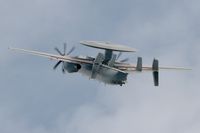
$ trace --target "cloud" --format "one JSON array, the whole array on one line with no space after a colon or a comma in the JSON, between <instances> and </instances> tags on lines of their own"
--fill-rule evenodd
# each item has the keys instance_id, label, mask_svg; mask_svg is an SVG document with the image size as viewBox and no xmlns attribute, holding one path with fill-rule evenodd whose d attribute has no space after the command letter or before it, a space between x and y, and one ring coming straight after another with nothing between
<instances>
[{"instance_id":1,"label":"cloud","mask_svg":"<svg viewBox=\"0 0 200 133\"><path fill-rule=\"evenodd\" d=\"M198 16L199 10L198 6L199 2L194 0L189 2L175 1L167 1L163 2L155 0L150 2L145 0L141 1L110 1L64 1L18 1L13 4L12 1L1 1L1 16L3 21L0 22L1 31L1 53L0 78L1 84L0 91L1 103L0 112L0 132L29 132L38 133L71 132L75 133L122 132L173 132L199 132L200 121L199 112L200 108L198 103L199 99L198 79L199 57L197 56L200 49L198 31L199 20ZM194 70L188 72L160 71L160 87L156 88L153 86L152 73L134 73L129 75L128 84L123 87L104 85L76 74L74 75L61 75L59 69L55 72L51 70L54 64L44 59L26 55L16 54L6 51L9 45L14 43L15 46L35 49L53 52L52 48L56 45L68 40L71 44L84 39L99 40L105 40L123 43L141 50L134 55L128 55L133 60L138 55L143 57L145 64L151 64L154 57L160 58L160 65L177 65L190 67ZM79 46L76 54L89 54L85 47ZM93 55L97 53L95 50L88 55Z\"/></svg>"}]
</instances>

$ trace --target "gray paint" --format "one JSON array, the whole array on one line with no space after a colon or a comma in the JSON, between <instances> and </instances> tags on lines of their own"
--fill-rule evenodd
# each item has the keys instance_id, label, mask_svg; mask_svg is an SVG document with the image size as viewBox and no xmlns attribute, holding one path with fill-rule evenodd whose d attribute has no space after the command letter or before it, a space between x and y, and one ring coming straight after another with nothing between
<instances>
[{"instance_id":1,"label":"gray paint","mask_svg":"<svg viewBox=\"0 0 200 133\"><path fill-rule=\"evenodd\" d=\"M199 100L199 70L200 66L198 54L200 50L199 43L199 27L200 22L199 13L199 0L193 0L189 1L171 0L162 1L154 0L150 1L146 0L127 0L123 1L115 0L110 0L94 1L88 0L72 1L60 0L56 1L50 0L39 1L9 0L0 0L0 15L1 19L0 24L0 97L0 132L16 132L25 133L29 132L38 133L57 132L84 133L112 132L116 133L120 132L163 133L199 133L200 121L199 113L200 109ZM132 55L123 54L122 58L130 55L131 61L135 61L138 56L142 56L144 64L151 64L154 57L160 58L160 65L172 65L188 66L194 69L189 73L162 71L160 77L162 82L159 88L152 87L152 74L135 74L130 77L127 85L123 88L104 85L74 74L65 76L59 71L53 71L52 68L55 63L44 59L31 56L17 55L7 50L10 45L18 47L49 51L53 50L54 46L59 46L66 41L71 45L80 40L103 40L128 44L140 50L139 52ZM77 49L73 54L91 55L95 56L98 50L92 50L86 51L85 47L77 47Z\"/></svg>"}]
</instances>

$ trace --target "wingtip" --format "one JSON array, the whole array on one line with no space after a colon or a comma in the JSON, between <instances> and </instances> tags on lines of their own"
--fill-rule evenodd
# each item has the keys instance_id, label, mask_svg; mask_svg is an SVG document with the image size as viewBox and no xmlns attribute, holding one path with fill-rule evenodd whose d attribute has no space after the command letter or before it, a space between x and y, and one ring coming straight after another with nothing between
<instances>
[{"instance_id":1,"label":"wingtip","mask_svg":"<svg viewBox=\"0 0 200 133\"><path fill-rule=\"evenodd\" d=\"M12 50L12 47L10 46L9 45L8 50Z\"/></svg>"},{"instance_id":2,"label":"wingtip","mask_svg":"<svg viewBox=\"0 0 200 133\"><path fill-rule=\"evenodd\" d=\"M193 69L189 68L181 67L160 67L160 69L164 69L168 70L166 69L171 70L188 70L188 71Z\"/></svg>"},{"instance_id":3,"label":"wingtip","mask_svg":"<svg viewBox=\"0 0 200 133\"><path fill-rule=\"evenodd\" d=\"M15 48L10 46L9 45L8 50L14 50Z\"/></svg>"}]
</instances>

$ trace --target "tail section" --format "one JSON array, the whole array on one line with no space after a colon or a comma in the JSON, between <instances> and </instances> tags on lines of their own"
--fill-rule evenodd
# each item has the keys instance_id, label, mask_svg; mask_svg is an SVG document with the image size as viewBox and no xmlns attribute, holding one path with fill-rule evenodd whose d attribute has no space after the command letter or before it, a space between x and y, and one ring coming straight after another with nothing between
<instances>
[{"instance_id":1,"label":"tail section","mask_svg":"<svg viewBox=\"0 0 200 133\"><path fill-rule=\"evenodd\" d=\"M153 60L152 68L153 74L154 86L159 86L159 61L156 59Z\"/></svg>"},{"instance_id":2,"label":"tail section","mask_svg":"<svg viewBox=\"0 0 200 133\"><path fill-rule=\"evenodd\" d=\"M137 62L136 70L138 71L142 71L142 57L138 57Z\"/></svg>"}]
</instances>

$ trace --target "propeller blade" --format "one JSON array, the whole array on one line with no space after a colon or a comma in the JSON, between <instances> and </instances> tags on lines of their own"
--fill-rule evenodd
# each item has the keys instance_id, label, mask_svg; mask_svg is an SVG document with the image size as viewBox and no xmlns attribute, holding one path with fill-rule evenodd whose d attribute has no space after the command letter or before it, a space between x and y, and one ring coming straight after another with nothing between
<instances>
[{"instance_id":1,"label":"propeller blade","mask_svg":"<svg viewBox=\"0 0 200 133\"><path fill-rule=\"evenodd\" d=\"M68 55L72 53L75 49L75 46L73 46L67 54Z\"/></svg>"},{"instance_id":2,"label":"propeller blade","mask_svg":"<svg viewBox=\"0 0 200 133\"><path fill-rule=\"evenodd\" d=\"M53 48L61 55L63 56L63 55L57 47Z\"/></svg>"},{"instance_id":3,"label":"propeller blade","mask_svg":"<svg viewBox=\"0 0 200 133\"><path fill-rule=\"evenodd\" d=\"M64 64L62 66L62 72L65 73Z\"/></svg>"},{"instance_id":4,"label":"propeller blade","mask_svg":"<svg viewBox=\"0 0 200 133\"><path fill-rule=\"evenodd\" d=\"M64 48L64 54L63 55L67 54L66 53L67 45L66 43L63 44Z\"/></svg>"},{"instance_id":5,"label":"propeller blade","mask_svg":"<svg viewBox=\"0 0 200 133\"><path fill-rule=\"evenodd\" d=\"M120 61L121 62L126 62L130 59L128 58L126 58Z\"/></svg>"},{"instance_id":6,"label":"propeller blade","mask_svg":"<svg viewBox=\"0 0 200 133\"><path fill-rule=\"evenodd\" d=\"M58 61L53 68L55 70L62 61Z\"/></svg>"},{"instance_id":7,"label":"propeller blade","mask_svg":"<svg viewBox=\"0 0 200 133\"><path fill-rule=\"evenodd\" d=\"M118 54L116 59L117 61L122 54L122 52L118 52L120 53Z\"/></svg>"}]
</instances>

